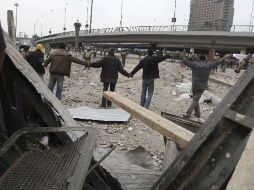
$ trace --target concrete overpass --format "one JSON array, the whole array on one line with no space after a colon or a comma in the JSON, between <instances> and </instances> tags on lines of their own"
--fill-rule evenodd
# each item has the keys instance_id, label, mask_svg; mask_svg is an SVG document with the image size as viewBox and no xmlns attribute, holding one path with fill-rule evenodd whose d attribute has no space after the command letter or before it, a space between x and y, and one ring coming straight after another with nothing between
<instances>
[{"instance_id":1,"label":"concrete overpass","mask_svg":"<svg viewBox=\"0 0 254 190\"><path fill-rule=\"evenodd\" d=\"M118 29L120 30L110 30L102 32L99 30L90 34L86 31L80 31L80 42L86 43L105 44L113 44L116 46L140 47L144 47L152 43L157 45L157 47L194 48L201 49L199 48L207 49L214 48L217 50L226 50L238 51L246 49L254 49L254 32L250 31L251 32L232 32L210 31L147 31L142 30L136 31L128 31ZM72 31L64 34L63 33L42 37L35 42L47 44L53 42L59 42L74 43L75 33L76 32Z\"/></svg>"}]
</instances>

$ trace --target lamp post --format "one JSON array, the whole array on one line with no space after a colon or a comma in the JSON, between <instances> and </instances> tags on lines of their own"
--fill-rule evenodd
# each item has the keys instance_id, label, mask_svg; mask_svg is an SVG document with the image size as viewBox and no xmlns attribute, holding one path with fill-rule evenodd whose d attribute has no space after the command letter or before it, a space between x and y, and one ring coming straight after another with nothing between
<instances>
[{"instance_id":1,"label":"lamp post","mask_svg":"<svg viewBox=\"0 0 254 190\"><path fill-rule=\"evenodd\" d=\"M19 5L20 4L16 3L14 5L16 8L16 19L15 26L16 24L15 31L15 37L17 33L17 22L18 24L17 19L17 10Z\"/></svg>"},{"instance_id":2,"label":"lamp post","mask_svg":"<svg viewBox=\"0 0 254 190\"><path fill-rule=\"evenodd\" d=\"M175 1L174 13L174 17L172 18L173 26L175 26L176 20L176 0Z\"/></svg>"},{"instance_id":3,"label":"lamp post","mask_svg":"<svg viewBox=\"0 0 254 190\"><path fill-rule=\"evenodd\" d=\"M93 0L91 0L91 9L90 16L90 20L89 33L91 33L92 27L92 21L93 7Z\"/></svg>"},{"instance_id":4,"label":"lamp post","mask_svg":"<svg viewBox=\"0 0 254 190\"><path fill-rule=\"evenodd\" d=\"M67 7L68 3L66 3L65 6L65 10L64 15L65 13L64 20L64 27L63 28L65 34L66 28L66 21Z\"/></svg>"},{"instance_id":5,"label":"lamp post","mask_svg":"<svg viewBox=\"0 0 254 190\"><path fill-rule=\"evenodd\" d=\"M43 19L44 15L41 15L41 38L43 34Z\"/></svg>"},{"instance_id":6,"label":"lamp post","mask_svg":"<svg viewBox=\"0 0 254 190\"><path fill-rule=\"evenodd\" d=\"M252 4L252 8L250 22L249 27L249 31L253 31L251 29L253 28L251 27L253 23L253 12L254 4L254 0L253 0Z\"/></svg>"},{"instance_id":7,"label":"lamp post","mask_svg":"<svg viewBox=\"0 0 254 190\"><path fill-rule=\"evenodd\" d=\"M121 13L120 22L120 26L122 29L122 24L123 10L123 0L122 0L121 5Z\"/></svg>"},{"instance_id":8,"label":"lamp post","mask_svg":"<svg viewBox=\"0 0 254 190\"><path fill-rule=\"evenodd\" d=\"M52 31L51 27L50 26L49 33L51 36ZM53 11L51 8L49 14L51 18L51 15Z\"/></svg>"},{"instance_id":9,"label":"lamp post","mask_svg":"<svg viewBox=\"0 0 254 190\"><path fill-rule=\"evenodd\" d=\"M86 7L86 24L85 23L86 33L88 33L88 27L89 27L89 24L88 24L88 17L90 17L88 16L88 4L87 4L87 7ZM88 3L88 2L87 2Z\"/></svg>"},{"instance_id":10,"label":"lamp post","mask_svg":"<svg viewBox=\"0 0 254 190\"><path fill-rule=\"evenodd\" d=\"M36 35L36 25L39 21L38 18L34 24L34 35Z\"/></svg>"}]
</instances>

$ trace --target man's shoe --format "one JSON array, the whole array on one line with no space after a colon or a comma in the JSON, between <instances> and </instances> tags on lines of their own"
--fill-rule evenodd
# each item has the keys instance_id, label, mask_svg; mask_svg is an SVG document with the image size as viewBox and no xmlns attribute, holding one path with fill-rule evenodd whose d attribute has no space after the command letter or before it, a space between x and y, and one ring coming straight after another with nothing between
<instances>
[{"instance_id":1,"label":"man's shoe","mask_svg":"<svg viewBox=\"0 0 254 190\"><path fill-rule=\"evenodd\" d=\"M184 114L183 117L183 118L188 119L192 117L188 114Z\"/></svg>"},{"instance_id":2,"label":"man's shoe","mask_svg":"<svg viewBox=\"0 0 254 190\"><path fill-rule=\"evenodd\" d=\"M200 118L200 115L196 114L194 114L195 117Z\"/></svg>"}]
</instances>

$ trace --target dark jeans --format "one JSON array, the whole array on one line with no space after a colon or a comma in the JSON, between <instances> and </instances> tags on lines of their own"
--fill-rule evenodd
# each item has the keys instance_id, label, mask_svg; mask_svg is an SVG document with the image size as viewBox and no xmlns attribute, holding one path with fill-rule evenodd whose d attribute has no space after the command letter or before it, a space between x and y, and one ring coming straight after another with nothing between
<instances>
[{"instance_id":1,"label":"dark jeans","mask_svg":"<svg viewBox=\"0 0 254 190\"><path fill-rule=\"evenodd\" d=\"M116 83L104 83L103 86L103 91L108 91L108 88L110 88L110 91L114 92L115 91ZM102 95L102 100L101 107L108 107L106 106L110 107L112 106L112 102L111 102L108 100L103 96Z\"/></svg>"},{"instance_id":2,"label":"dark jeans","mask_svg":"<svg viewBox=\"0 0 254 190\"><path fill-rule=\"evenodd\" d=\"M53 92L54 87L57 82L56 97L58 97L58 99L61 99L62 95L62 91L63 87L64 76L62 75L50 75L49 79L48 88Z\"/></svg>"},{"instance_id":3,"label":"dark jeans","mask_svg":"<svg viewBox=\"0 0 254 190\"><path fill-rule=\"evenodd\" d=\"M124 67L125 66L126 58L122 58L122 66Z\"/></svg>"},{"instance_id":4,"label":"dark jeans","mask_svg":"<svg viewBox=\"0 0 254 190\"><path fill-rule=\"evenodd\" d=\"M142 82L142 87L141 100L140 104L142 107L149 108L153 94L154 90L154 79L144 79ZM148 91L148 95L147 97L147 93Z\"/></svg>"},{"instance_id":5,"label":"dark jeans","mask_svg":"<svg viewBox=\"0 0 254 190\"><path fill-rule=\"evenodd\" d=\"M193 94L193 99L192 103L188 109L186 113L187 113L188 116L192 116L191 115L194 109L195 113L195 116L200 117L201 113L200 110L199 101L204 91L204 89L197 89L193 88L192 90Z\"/></svg>"}]
</instances>

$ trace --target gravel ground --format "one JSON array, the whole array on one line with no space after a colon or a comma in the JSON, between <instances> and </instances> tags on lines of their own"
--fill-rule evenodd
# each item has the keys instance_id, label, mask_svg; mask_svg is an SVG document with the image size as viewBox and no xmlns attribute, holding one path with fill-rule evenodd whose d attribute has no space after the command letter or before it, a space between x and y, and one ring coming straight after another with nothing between
<instances>
[{"instance_id":1,"label":"gravel ground","mask_svg":"<svg viewBox=\"0 0 254 190\"><path fill-rule=\"evenodd\" d=\"M132 116L129 122L121 124L106 124L88 121L86 122L77 122L83 126L93 126L99 128L99 137L97 142L98 146L107 147L112 144L117 146L117 151L128 151L142 145L146 150L150 151L157 163L160 163L164 153L163 137L158 133L145 124L134 118ZM191 99L179 101L176 100L180 93L175 86L184 78L191 80L191 71L180 67L179 63L174 63L167 61L165 61L159 64L160 70L160 79L155 80L155 89L150 109L159 115L161 111L182 116L185 112L191 102ZM62 102L66 108L82 106L87 106L95 108L99 107L102 93L102 84L99 78L101 69L90 68L85 70L83 66L75 64L73 63L71 77L65 79ZM137 103L139 103L140 98L142 69L132 78L126 78L120 74L116 89L116 92L129 99ZM226 82L234 83L240 75L234 74L233 69L228 69L226 73L219 72L212 75L213 77ZM230 89L212 82L209 82L209 90L218 96L223 98ZM138 56L132 55L128 55L125 68L129 73L139 61ZM214 106L203 103L201 106L202 120L205 120L212 113ZM48 75L47 73L46 84L48 80ZM78 53L76 56L81 57Z\"/></svg>"}]
</instances>

